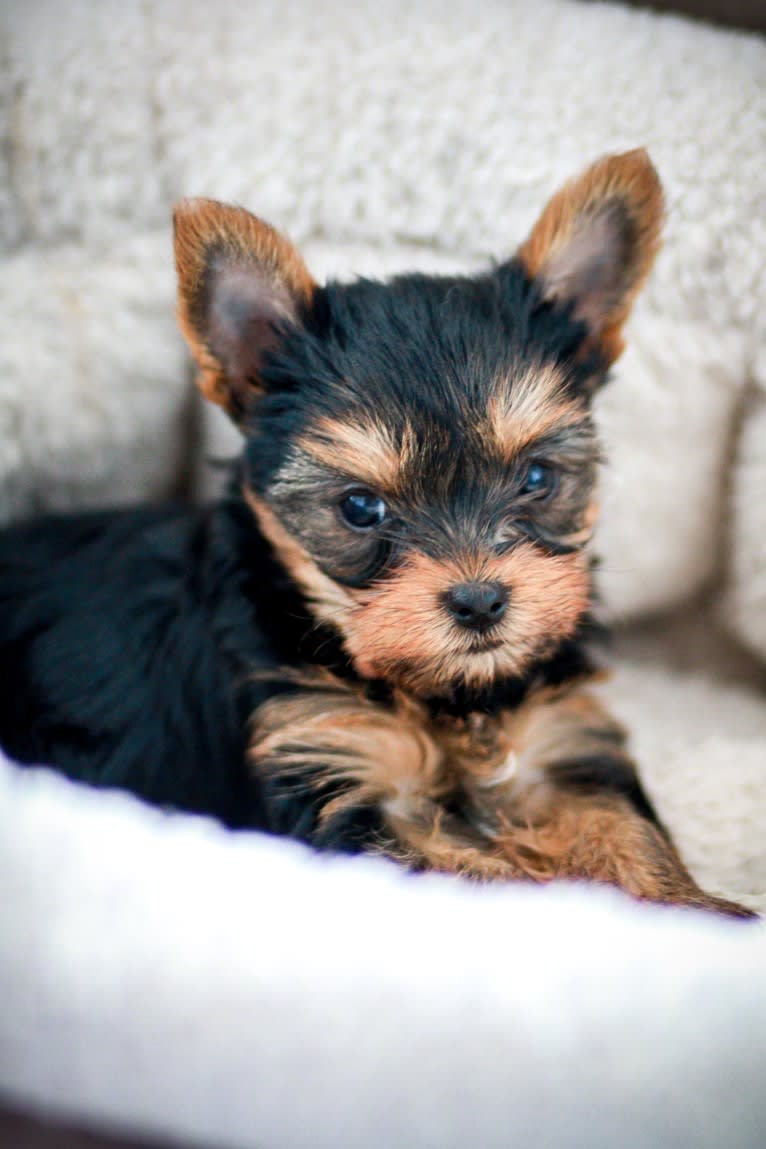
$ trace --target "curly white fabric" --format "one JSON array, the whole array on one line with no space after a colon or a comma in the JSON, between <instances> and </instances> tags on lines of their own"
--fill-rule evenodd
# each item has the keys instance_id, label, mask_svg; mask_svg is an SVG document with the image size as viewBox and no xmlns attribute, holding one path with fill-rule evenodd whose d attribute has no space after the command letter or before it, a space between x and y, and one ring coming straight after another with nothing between
<instances>
[{"instance_id":1,"label":"curly white fabric","mask_svg":"<svg viewBox=\"0 0 766 1149\"><path fill-rule=\"evenodd\" d=\"M77 1121L224 1149L330 1149L345 1146L458 1149L523 1145L533 1149L722 1149L762 1149L766 1122L766 932L694 913L637 907L615 893L573 886L480 888L445 878L414 878L383 862L316 859L297 845L251 835L231 836L209 822L152 812L126 796L94 794L43 771L19 772L0 762L0 985L0 1089L6 1097Z\"/></svg>"}]
</instances>

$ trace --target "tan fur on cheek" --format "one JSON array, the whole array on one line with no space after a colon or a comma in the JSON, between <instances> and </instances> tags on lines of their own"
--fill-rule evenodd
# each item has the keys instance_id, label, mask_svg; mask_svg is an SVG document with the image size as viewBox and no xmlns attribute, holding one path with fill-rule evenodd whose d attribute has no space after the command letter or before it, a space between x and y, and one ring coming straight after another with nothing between
<instances>
[{"instance_id":1,"label":"tan fur on cheek","mask_svg":"<svg viewBox=\"0 0 766 1149\"><path fill-rule=\"evenodd\" d=\"M580 529L568 534L564 540L568 545L580 548L585 547L592 539L600 511L600 496L598 491L594 490L587 504Z\"/></svg>"},{"instance_id":2,"label":"tan fur on cheek","mask_svg":"<svg viewBox=\"0 0 766 1149\"><path fill-rule=\"evenodd\" d=\"M428 683L432 677L436 666L460 652L460 644L452 634L454 627L440 605L440 596L451 583L461 580L457 568L435 562L421 555L413 555L402 570L369 590L364 596L363 606L356 612L353 628L348 637L349 650L362 675L398 680L410 687Z\"/></svg>"},{"instance_id":3,"label":"tan fur on cheek","mask_svg":"<svg viewBox=\"0 0 766 1149\"><path fill-rule=\"evenodd\" d=\"M581 551L563 555L547 555L530 543L522 543L507 555L488 563L486 577L500 581L511 588L511 599L505 628L508 632L508 656L522 661L550 650L553 646L573 633L590 603L590 584L589 559Z\"/></svg>"},{"instance_id":4,"label":"tan fur on cheek","mask_svg":"<svg viewBox=\"0 0 766 1149\"><path fill-rule=\"evenodd\" d=\"M277 517L264 501L246 488L245 498L256 518L262 532L274 549L286 569L312 606L318 618L344 629L344 623L355 605L352 596L341 586L321 571L303 548L284 528Z\"/></svg>"}]
</instances>

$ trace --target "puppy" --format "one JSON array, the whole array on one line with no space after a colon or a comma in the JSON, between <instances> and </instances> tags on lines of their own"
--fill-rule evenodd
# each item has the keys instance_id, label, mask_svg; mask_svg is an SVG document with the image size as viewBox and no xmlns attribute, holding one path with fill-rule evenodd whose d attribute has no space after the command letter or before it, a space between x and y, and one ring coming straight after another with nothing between
<instances>
[{"instance_id":1,"label":"puppy","mask_svg":"<svg viewBox=\"0 0 766 1149\"><path fill-rule=\"evenodd\" d=\"M174 214L180 324L198 364L204 396L225 408L243 431L243 449L224 497L214 506L151 508L50 518L3 532L0 544L0 744L21 762L47 762L85 783L125 788L151 802L212 815L233 827L256 827L333 850L384 853L415 869L457 872L483 879L588 879L617 885L636 897L747 916L746 909L703 893L690 877L640 784L621 729L592 696L591 539L597 515L598 450L591 401L623 347L622 328L658 249L663 207L660 183L645 152L636 151L602 159L554 196L516 256L475 278L408 275L390 281L317 285L289 240L246 211L207 200L184 201Z\"/></svg>"}]
</instances>

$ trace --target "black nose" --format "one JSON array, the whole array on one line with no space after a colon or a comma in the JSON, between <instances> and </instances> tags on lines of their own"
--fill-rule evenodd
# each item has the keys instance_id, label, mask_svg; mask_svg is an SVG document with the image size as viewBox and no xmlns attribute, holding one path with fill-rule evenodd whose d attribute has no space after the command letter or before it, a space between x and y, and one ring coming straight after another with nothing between
<instances>
[{"instance_id":1,"label":"black nose","mask_svg":"<svg viewBox=\"0 0 766 1149\"><path fill-rule=\"evenodd\" d=\"M445 606L458 624L469 629L480 631L486 631L498 623L506 612L508 601L508 591L500 583L475 581L455 585L445 594Z\"/></svg>"}]
</instances>

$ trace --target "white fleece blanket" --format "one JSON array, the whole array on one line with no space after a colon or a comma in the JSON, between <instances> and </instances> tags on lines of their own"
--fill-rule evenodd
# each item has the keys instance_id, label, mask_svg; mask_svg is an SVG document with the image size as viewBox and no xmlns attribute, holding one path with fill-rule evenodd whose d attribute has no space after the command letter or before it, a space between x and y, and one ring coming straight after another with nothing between
<instances>
[{"instance_id":1,"label":"white fleece blanket","mask_svg":"<svg viewBox=\"0 0 766 1149\"><path fill-rule=\"evenodd\" d=\"M764 1149L766 1130L766 930L693 913L635 906L616 893L572 886L477 888L456 879L410 877L384 862L317 859L297 845L254 835L229 835L208 821L154 812L126 796L85 791L46 771L19 771L0 763L0 987L0 1095L87 1123L226 1149L393 1149L493 1149Z\"/></svg>"}]
</instances>

